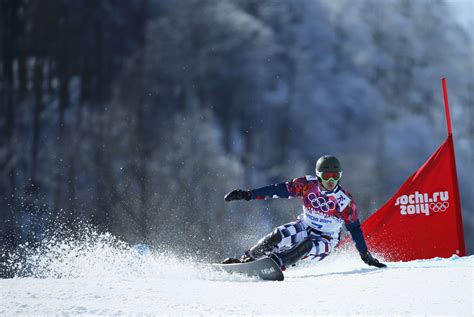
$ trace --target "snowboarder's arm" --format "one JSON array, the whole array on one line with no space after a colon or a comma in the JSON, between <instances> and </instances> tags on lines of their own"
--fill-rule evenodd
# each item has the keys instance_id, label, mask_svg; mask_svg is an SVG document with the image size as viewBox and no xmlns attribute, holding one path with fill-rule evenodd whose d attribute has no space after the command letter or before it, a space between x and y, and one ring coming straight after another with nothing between
<instances>
[{"instance_id":1,"label":"snowboarder's arm","mask_svg":"<svg viewBox=\"0 0 474 317\"><path fill-rule=\"evenodd\" d=\"M237 189L232 191L225 196L225 201L238 200L264 200L274 198L288 198L298 196L302 196L304 188L308 182L305 177L300 177L287 182L275 184L251 190L245 190Z\"/></svg>"},{"instance_id":2,"label":"snowboarder's arm","mask_svg":"<svg viewBox=\"0 0 474 317\"><path fill-rule=\"evenodd\" d=\"M291 196L289 192L287 187L287 183L279 183L273 185L262 187L263 188L254 189L250 191L251 199L261 200L273 198L288 198Z\"/></svg>"},{"instance_id":3,"label":"snowboarder's arm","mask_svg":"<svg viewBox=\"0 0 474 317\"><path fill-rule=\"evenodd\" d=\"M386 266L385 264L381 263L375 258L371 254L368 249L361 227L360 222L358 218L357 207L355 203L349 193L345 193L350 197L351 201L343 211L343 216L347 230L349 231L358 251L362 259L367 265L374 266L381 268Z\"/></svg>"},{"instance_id":4,"label":"snowboarder's arm","mask_svg":"<svg viewBox=\"0 0 474 317\"><path fill-rule=\"evenodd\" d=\"M240 200L249 200L254 199L262 200L260 199L281 198L288 198L290 195L286 186L286 183L280 183L260 188L251 190L245 190L237 189L230 192L225 196L225 201Z\"/></svg>"},{"instance_id":5,"label":"snowboarder's arm","mask_svg":"<svg viewBox=\"0 0 474 317\"><path fill-rule=\"evenodd\" d=\"M363 234L361 229L359 220L357 220L350 223L346 223L346 227L348 231L349 231L358 251L359 251L360 254L366 253L368 250Z\"/></svg>"},{"instance_id":6,"label":"snowboarder's arm","mask_svg":"<svg viewBox=\"0 0 474 317\"><path fill-rule=\"evenodd\" d=\"M293 197L302 196L305 188L307 187L308 181L306 177L299 177L301 178L296 178L288 182L276 184L256 189L250 191L251 196L250 199L263 200L274 198L289 198Z\"/></svg>"},{"instance_id":7,"label":"snowboarder's arm","mask_svg":"<svg viewBox=\"0 0 474 317\"><path fill-rule=\"evenodd\" d=\"M368 249L360 226L360 222L358 216L357 206L350 193L346 192L344 193L349 197L350 201L346 206L342 212L342 214L346 228L350 232L352 239L355 243L356 247L360 254L368 252Z\"/></svg>"}]
</instances>

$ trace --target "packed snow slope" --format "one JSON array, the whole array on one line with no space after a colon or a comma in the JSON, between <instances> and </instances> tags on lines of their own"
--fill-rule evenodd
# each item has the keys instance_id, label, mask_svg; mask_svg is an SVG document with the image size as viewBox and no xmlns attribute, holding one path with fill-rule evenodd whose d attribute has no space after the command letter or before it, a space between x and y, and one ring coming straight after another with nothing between
<instances>
[{"instance_id":1,"label":"packed snow slope","mask_svg":"<svg viewBox=\"0 0 474 317\"><path fill-rule=\"evenodd\" d=\"M27 253L27 261L17 267L20 277L0 280L0 316L54 315L58 314L113 315L160 314L179 315L188 314L209 315L246 315L253 314L276 315L338 315L342 314L383 315L446 315L473 316L473 286L474 256L424 260L401 263L389 263L386 269L369 268L353 253L336 254L321 262L303 261L300 265L287 269L284 282L267 282L237 275L231 275L213 270L210 264L194 259L184 259L165 253L137 251L115 242L111 243L108 236L97 236L93 242L82 243L58 242Z\"/></svg>"}]
</instances>

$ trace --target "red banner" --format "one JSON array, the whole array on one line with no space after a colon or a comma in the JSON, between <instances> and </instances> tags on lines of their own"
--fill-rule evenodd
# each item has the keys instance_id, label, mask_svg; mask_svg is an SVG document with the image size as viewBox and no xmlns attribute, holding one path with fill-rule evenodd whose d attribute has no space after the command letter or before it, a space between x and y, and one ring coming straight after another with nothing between
<instances>
[{"instance_id":1,"label":"red banner","mask_svg":"<svg viewBox=\"0 0 474 317\"><path fill-rule=\"evenodd\" d=\"M393 261L404 261L437 257L449 257L455 254L461 256L465 256L465 250L460 202L457 181L452 136L448 136L446 140L416 172L410 176L393 197L381 208L363 223L362 227L369 249L374 252L383 254L386 260Z\"/></svg>"}]
</instances>

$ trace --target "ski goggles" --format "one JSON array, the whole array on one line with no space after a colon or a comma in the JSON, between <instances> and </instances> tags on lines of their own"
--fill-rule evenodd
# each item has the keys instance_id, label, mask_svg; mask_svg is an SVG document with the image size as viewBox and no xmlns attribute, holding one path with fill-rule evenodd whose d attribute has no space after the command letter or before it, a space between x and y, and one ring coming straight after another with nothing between
<instances>
[{"instance_id":1,"label":"ski goggles","mask_svg":"<svg viewBox=\"0 0 474 317\"><path fill-rule=\"evenodd\" d=\"M340 180L342 176L342 172L321 172L319 176L322 180L327 181L328 181L332 179L334 181L338 181Z\"/></svg>"}]
</instances>

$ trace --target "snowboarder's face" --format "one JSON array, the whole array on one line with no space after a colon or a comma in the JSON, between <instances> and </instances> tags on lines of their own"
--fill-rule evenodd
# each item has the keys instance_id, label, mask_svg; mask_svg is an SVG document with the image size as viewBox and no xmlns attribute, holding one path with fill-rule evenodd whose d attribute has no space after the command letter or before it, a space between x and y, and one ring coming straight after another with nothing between
<instances>
[{"instance_id":1,"label":"snowboarder's face","mask_svg":"<svg viewBox=\"0 0 474 317\"><path fill-rule=\"evenodd\" d=\"M324 189L328 191L332 191L337 185L342 176L342 172L340 171L338 172L325 172L321 173L318 175L320 183L320 184L323 188Z\"/></svg>"},{"instance_id":2,"label":"snowboarder's face","mask_svg":"<svg viewBox=\"0 0 474 317\"><path fill-rule=\"evenodd\" d=\"M328 180L320 179L320 183L325 190L330 191L331 191L337 186L338 182L332 178L331 178Z\"/></svg>"}]
</instances>

